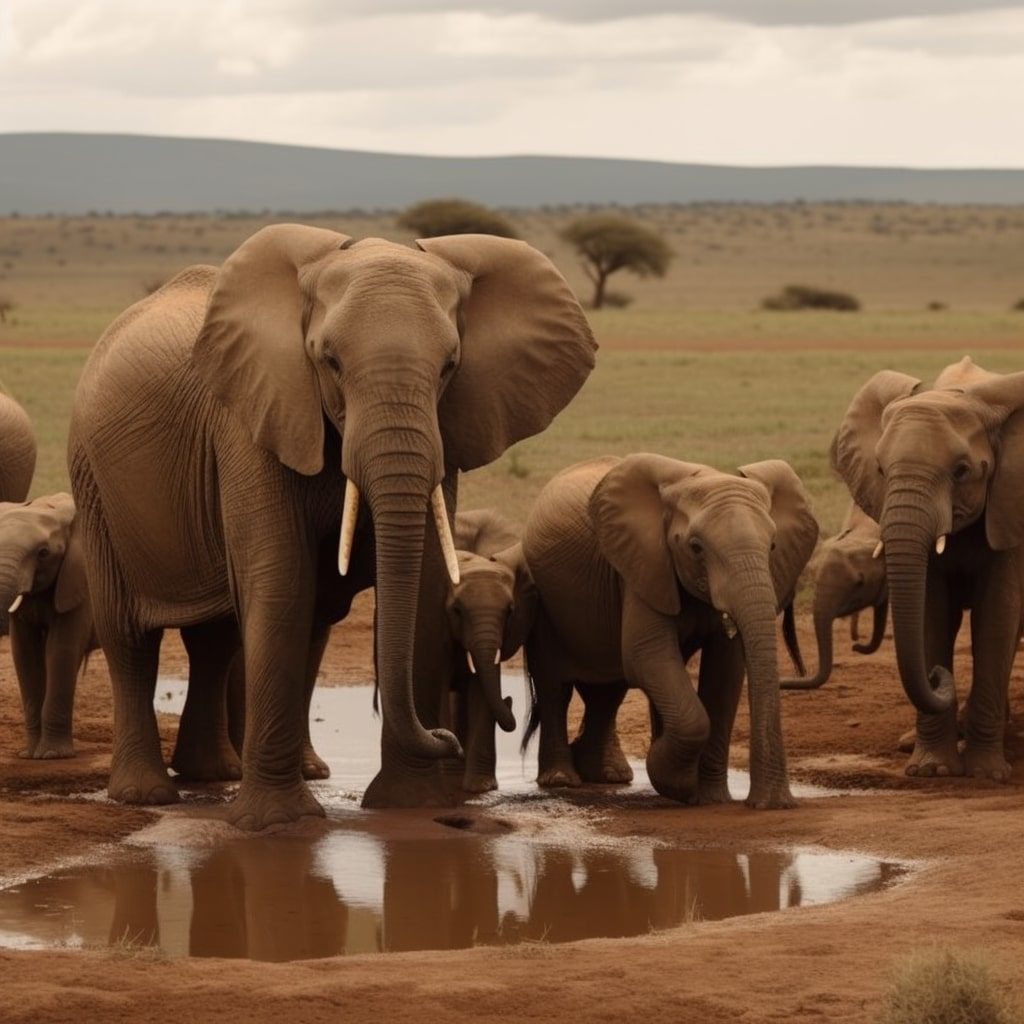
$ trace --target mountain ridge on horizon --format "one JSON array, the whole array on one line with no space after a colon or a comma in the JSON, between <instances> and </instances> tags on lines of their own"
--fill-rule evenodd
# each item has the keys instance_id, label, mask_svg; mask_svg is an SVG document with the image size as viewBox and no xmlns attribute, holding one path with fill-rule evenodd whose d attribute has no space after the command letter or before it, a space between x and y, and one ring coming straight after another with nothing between
<instances>
[{"instance_id":1,"label":"mountain ridge on horizon","mask_svg":"<svg viewBox=\"0 0 1024 1024\"><path fill-rule=\"evenodd\" d=\"M805 165L753 167L619 158L528 155L461 157L399 154L243 141L126 134L43 132L35 133L0 133L0 215L79 215L91 212L154 214L270 212L306 213L351 210L396 210L427 197L456 196L500 207L526 209L553 206L666 204L703 202L746 203L856 201L970 204L1024 204L1024 169L974 168L966 169Z\"/></svg>"}]
</instances>

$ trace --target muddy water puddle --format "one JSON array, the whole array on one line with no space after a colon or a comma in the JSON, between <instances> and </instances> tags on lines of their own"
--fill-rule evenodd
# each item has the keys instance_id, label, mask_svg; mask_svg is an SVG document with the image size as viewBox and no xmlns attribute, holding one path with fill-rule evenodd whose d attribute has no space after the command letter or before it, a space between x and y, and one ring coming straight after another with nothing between
<instances>
[{"instance_id":1,"label":"muddy water puddle","mask_svg":"<svg viewBox=\"0 0 1024 1024\"><path fill-rule=\"evenodd\" d=\"M878 890L904 873L907 867L858 855L811 851L679 850L650 837L622 839L603 834L599 809L537 790L535 753L520 754L517 734L498 734L498 791L455 811L362 812L357 802L379 765L380 720L373 717L370 687L318 688L310 711L313 745L332 768L332 779L312 785L328 819L309 819L280 835L243 837L197 805L174 808L118 847L38 877L0 880L0 948L151 948L169 957L208 956L284 961L341 955L634 936L693 922L829 902ZM178 713L184 700L184 684L161 679L155 702L159 711ZM634 784L616 792L653 796L642 761L636 761ZM734 796L744 796L749 780L739 772L729 777ZM805 798L831 795L829 791L794 787Z\"/></svg>"},{"instance_id":2,"label":"muddy water puddle","mask_svg":"<svg viewBox=\"0 0 1024 1024\"><path fill-rule=\"evenodd\" d=\"M211 956L283 961L349 954L456 948L530 941L558 943L593 937L627 937L684 924L831 901L877 890L898 876L904 868L865 857L813 852L749 852L673 849L634 840L609 842L593 830L575 828L572 843L513 831L503 835L480 835L421 816L385 813L329 822L318 835L234 839L202 848L175 845L113 850L104 862L69 869L0 890L0 946L23 948L152 947L170 957Z\"/></svg>"}]
</instances>

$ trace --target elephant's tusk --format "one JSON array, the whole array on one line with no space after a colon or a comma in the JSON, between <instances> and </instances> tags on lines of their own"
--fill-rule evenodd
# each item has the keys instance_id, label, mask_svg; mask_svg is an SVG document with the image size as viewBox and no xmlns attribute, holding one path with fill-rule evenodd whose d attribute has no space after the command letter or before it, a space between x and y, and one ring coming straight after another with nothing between
<instances>
[{"instance_id":1,"label":"elephant's tusk","mask_svg":"<svg viewBox=\"0 0 1024 1024\"><path fill-rule=\"evenodd\" d=\"M496 651L493 664L498 666L501 662L501 650L499 647Z\"/></svg>"},{"instance_id":2,"label":"elephant's tusk","mask_svg":"<svg viewBox=\"0 0 1024 1024\"><path fill-rule=\"evenodd\" d=\"M357 522L359 503L359 490L352 480L347 478L344 496L341 529L339 541L338 562L338 571L343 577L347 574L350 563L354 534Z\"/></svg>"},{"instance_id":3,"label":"elephant's tusk","mask_svg":"<svg viewBox=\"0 0 1024 1024\"><path fill-rule=\"evenodd\" d=\"M9 614L14 614L20 607L24 598L24 594L19 593L10 606L8 610Z\"/></svg>"},{"instance_id":4,"label":"elephant's tusk","mask_svg":"<svg viewBox=\"0 0 1024 1024\"><path fill-rule=\"evenodd\" d=\"M431 505L437 531L449 576L453 585L457 585L460 580L459 566L441 485L437 485L431 496Z\"/></svg>"},{"instance_id":5,"label":"elephant's tusk","mask_svg":"<svg viewBox=\"0 0 1024 1024\"><path fill-rule=\"evenodd\" d=\"M878 544L876 546L873 551L872 556L873 559L877 559L882 555L884 546L883 541L879 540Z\"/></svg>"},{"instance_id":6,"label":"elephant's tusk","mask_svg":"<svg viewBox=\"0 0 1024 1024\"><path fill-rule=\"evenodd\" d=\"M722 613L722 622L727 636L731 641L737 634L738 630L736 624L728 613Z\"/></svg>"},{"instance_id":7,"label":"elephant's tusk","mask_svg":"<svg viewBox=\"0 0 1024 1024\"><path fill-rule=\"evenodd\" d=\"M946 535L940 535L937 539L935 545L935 551L937 555L943 555L946 545Z\"/></svg>"},{"instance_id":8,"label":"elephant's tusk","mask_svg":"<svg viewBox=\"0 0 1024 1024\"><path fill-rule=\"evenodd\" d=\"M467 664L471 673L475 675L477 674L477 672L473 658L471 652L467 650L466 653Z\"/></svg>"}]
</instances>

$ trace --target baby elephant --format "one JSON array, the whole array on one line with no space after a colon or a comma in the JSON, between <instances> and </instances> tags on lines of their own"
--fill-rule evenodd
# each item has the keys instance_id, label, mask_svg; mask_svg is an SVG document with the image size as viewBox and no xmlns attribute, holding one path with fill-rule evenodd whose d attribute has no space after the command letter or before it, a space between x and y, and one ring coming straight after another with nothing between
<instances>
[{"instance_id":1,"label":"baby elephant","mask_svg":"<svg viewBox=\"0 0 1024 1024\"><path fill-rule=\"evenodd\" d=\"M523 549L539 595L538 615L525 647L540 717L539 784L555 785L578 782L566 733L566 710L572 684L622 688L625 684L643 689L652 706L653 739L646 761L651 783L659 793L682 802L730 800L727 782L729 744L744 675L748 674L751 723L749 806L760 808L792 806L782 737L776 633L776 614L789 600L819 532L805 490L792 468L778 459L742 467L737 475L652 454L590 460L565 470L546 485L535 502L524 531ZM700 649L701 659L697 689L691 682L685 663Z\"/></svg>"},{"instance_id":2,"label":"baby elephant","mask_svg":"<svg viewBox=\"0 0 1024 1024\"><path fill-rule=\"evenodd\" d=\"M881 538L879 525L852 502L840 533L824 542L815 558L813 615L818 654L818 670L814 676L782 680L783 689L816 689L828 681L833 667L833 623L836 618L852 616L850 626L854 652L869 654L877 650L884 636L888 607L888 591L884 560L881 556ZM857 628L858 612L871 608L873 613L872 635L867 643L860 643Z\"/></svg>"},{"instance_id":3,"label":"baby elephant","mask_svg":"<svg viewBox=\"0 0 1024 1024\"><path fill-rule=\"evenodd\" d=\"M75 507L70 495L61 493L24 503L0 503L0 626L10 633L12 655L20 687L24 711L27 743L20 756L31 758L65 758L74 756L72 733L72 713L77 676L87 653L96 647L84 562L74 525Z\"/></svg>"}]
</instances>

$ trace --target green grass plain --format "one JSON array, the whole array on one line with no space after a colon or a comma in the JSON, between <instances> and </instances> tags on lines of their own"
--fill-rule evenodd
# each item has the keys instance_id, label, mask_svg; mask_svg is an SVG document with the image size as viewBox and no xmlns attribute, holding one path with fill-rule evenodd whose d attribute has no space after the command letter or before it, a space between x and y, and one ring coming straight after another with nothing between
<instances>
[{"instance_id":1,"label":"green grass plain","mask_svg":"<svg viewBox=\"0 0 1024 1024\"><path fill-rule=\"evenodd\" d=\"M601 348L597 368L576 400L544 434L515 446L494 464L464 476L459 504L465 508L494 503L521 522L540 487L560 468L589 457L649 450L727 468L777 456L792 462L810 490L825 534L839 527L848 498L828 469L827 446L850 397L872 372L890 366L928 379L967 352L994 371L1024 370L1024 314L1010 309L1024 294L1024 208L843 204L786 204L777 206L685 206L624 210L665 233L677 254L666 278L642 281L624 274L612 277L612 290L629 292L632 305L589 314ZM260 225L289 217L113 217L0 219L0 298L13 304L0 327L0 383L30 411L41 447L34 493L66 488L65 444L73 387L91 345L114 315L184 266L198 262L217 263ZM860 313L776 313L758 309L760 298L793 281L849 290L865 305ZM558 229L573 212L511 213L523 236L551 255L584 300L589 287L573 256L558 239ZM410 242L391 215L348 214L302 219L361 237L375 235Z\"/></svg>"}]
</instances>

